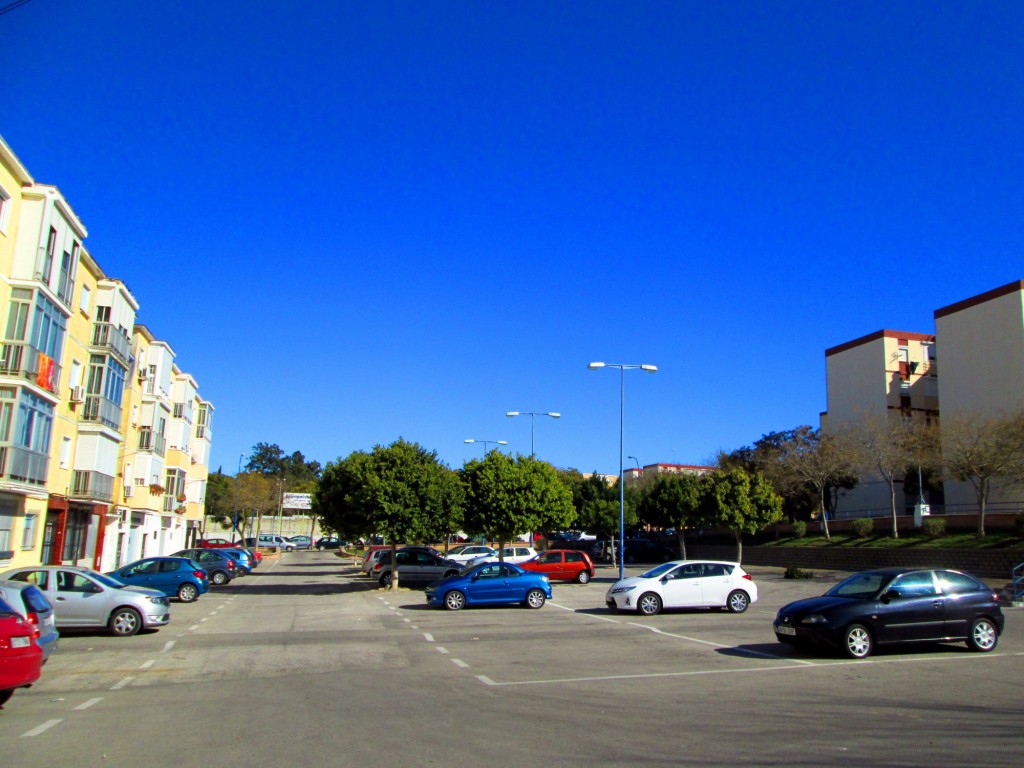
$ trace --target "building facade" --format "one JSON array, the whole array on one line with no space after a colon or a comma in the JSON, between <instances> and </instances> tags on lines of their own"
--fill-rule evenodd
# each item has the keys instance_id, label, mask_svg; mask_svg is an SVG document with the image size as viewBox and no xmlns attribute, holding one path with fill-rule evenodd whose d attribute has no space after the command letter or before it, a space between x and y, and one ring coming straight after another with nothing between
<instances>
[{"instance_id":1,"label":"building facade","mask_svg":"<svg viewBox=\"0 0 1024 768\"><path fill-rule=\"evenodd\" d=\"M56 187L37 183L0 138L0 320L3 324L0 352L0 568L38 563L75 564L106 571L145 555L168 554L192 540L202 520L212 424L213 405L199 397L196 380L176 367L172 348L135 322L139 304L123 282L108 276L84 246L87 230ZM167 436L174 435L173 450L168 458Z\"/></svg>"}]
</instances>

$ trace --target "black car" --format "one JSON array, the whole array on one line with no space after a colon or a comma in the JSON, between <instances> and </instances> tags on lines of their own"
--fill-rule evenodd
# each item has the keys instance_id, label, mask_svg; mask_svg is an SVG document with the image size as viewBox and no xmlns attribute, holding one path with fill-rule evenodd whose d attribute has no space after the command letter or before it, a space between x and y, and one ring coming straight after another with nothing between
<instances>
[{"instance_id":1,"label":"black car","mask_svg":"<svg viewBox=\"0 0 1024 768\"><path fill-rule=\"evenodd\" d=\"M848 657L860 659L869 656L877 646L913 642L940 642L963 641L973 650L987 652L995 648L1005 623L997 595L992 589L972 576L954 570L909 568L886 568L858 573L847 578L820 597L793 602L780 609L772 626L779 641L800 647L820 645L841 649Z\"/></svg>"},{"instance_id":2,"label":"black car","mask_svg":"<svg viewBox=\"0 0 1024 768\"><path fill-rule=\"evenodd\" d=\"M314 546L317 550L321 551L335 549L339 549L343 543L337 536L325 536L316 540Z\"/></svg>"},{"instance_id":3,"label":"black car","mask_svg":"<svg viewBox=\"0 0 1024 768\"><path fill-rule=\"evenodd\" d=\"M239 574L239 566L237 560L217 549L187 549L175 553L170 556L188 558L199 564L207 573L210 583L218 586L225 585Z\"/></svg>"},{"instance_id":4,"label":"black car","mask_svg":"<svg viewBox=\"0 0 1024 768\"><path fill-rule=\"evenodd\" d=\"M647 539L625 539L624 544L625 563L662 563L675 559L674 553L666 547L655 541ZM593 554L609 563L613 562L611 545L605 541L592 550ZM613 543L617 551L620 541L616 539Z\"/></svg>"},{"instance_id":5,"label":"black car","mask_svg":"<svg viewBox=\"0 0 1024 768\"><path fill-rule=\"evenodd\" d=\"M422 585L457 574L464 566L459 563L445 558L431 547L406 547L397 551L395 555L398 565L399 583L403 585L417 584ZM389 586L392 579L392 567L391 552L387 551L374 566L370 576L377 579L381 586Z\"/></svg>"}]
</instances>

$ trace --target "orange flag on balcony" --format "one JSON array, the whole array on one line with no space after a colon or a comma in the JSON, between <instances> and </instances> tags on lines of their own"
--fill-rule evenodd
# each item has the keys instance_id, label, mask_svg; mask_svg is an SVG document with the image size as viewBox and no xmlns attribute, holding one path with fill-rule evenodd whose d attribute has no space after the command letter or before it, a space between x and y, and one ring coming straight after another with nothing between
<instances>
[{"instance_id":1,"label":"orange flag on balcony","mask_svg":"<svg viewBox=\"0 0 1024 768\"><path fill-rule=\"evenodd\" d=\"M43 353L38 353L38 363L36 381L38 385L50 391L54 391L54 375L55 369L54 360Z\"/></svg>"}]
</instances>

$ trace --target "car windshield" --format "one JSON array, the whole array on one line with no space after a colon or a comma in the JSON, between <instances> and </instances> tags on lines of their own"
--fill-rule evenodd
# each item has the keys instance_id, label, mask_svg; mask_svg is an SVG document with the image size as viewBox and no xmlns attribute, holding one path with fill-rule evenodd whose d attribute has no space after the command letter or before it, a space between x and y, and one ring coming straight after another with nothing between
<instances>
[{"instance_id":1,"label":"car windshield","mask_svg":"<svg viewBox=\"0 0 1024 768\"><path fill-rule=\"evenodd\" d=\"M91 573L90 576L95 580L105 586L115 588L126 587L125 583L108 575L99 573Z\"/></svg>"},{"instance_id":2,"label":"car windshield","mask_svg":"<svg viewBox=\"0 0 1024 768\"><path fill-rule=\"evenodd\" d=\"M677 567L677 563L671 562L660 565L641 575L641 578L659 578L676 567Z\"/></svg>"},{"instance_id":3,"label":"car windshield","mask_svg":"<svg viewBox=\"0 0 1024 768\"><path fill-rule=\"evenodd\" d=\"M877 595L885 585L889 583L893 578L891 574L870 572L852 575L826 592L826 596L865 599L870 599Z\"/></svg>"}]
</instances>

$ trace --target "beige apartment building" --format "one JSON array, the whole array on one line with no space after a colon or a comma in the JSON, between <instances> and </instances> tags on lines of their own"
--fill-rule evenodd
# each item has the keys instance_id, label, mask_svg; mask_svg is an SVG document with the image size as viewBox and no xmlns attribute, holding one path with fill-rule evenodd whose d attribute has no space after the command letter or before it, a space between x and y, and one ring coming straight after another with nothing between
<instances>
[{"instance_id":1,"label":"beige apartment building","mask_svg":"<svg viewBox=\"0 0 1024 768\"><path fill-rule=\"evenodd\" d=\"M826 350L827 411L821 413L821 427L825 433L894 413L938 418L941 429L942 419L965 415L996 415L1024 407L1024 281L1019 281L935 311L936 334L882 330ZM888 485L879 477L866 477L852 490L841 493L837 511L838 517L858 517L889 514ZM977 510L972 487L945 477L941 491L924 491L924 500L939 512L972 514ZM1015 511L1020 507L1020 493L996 492L993 496L994 507ZM909 513L918 495L905 499L902 483L897 486L897 508Z\"/></svg>"},{"instance_id":2,"label":"beige apartment building","mask_svg":"<svg viewBox=\"0 0 1024 768\"><path fill-rule=\"evenodd\" d=\"M0 347L0 569L33 563L74 564L106 571L145 555L167 554L194 540L203 517L213 406L199 396L196 381L175 366L173 350L134 321L140 305L122 281L107 276L83 245L87 230L56 187L37 183L0 138ZM173 452L165 461L166 434L174 434Z\"/></svg>"}]
</instances>

